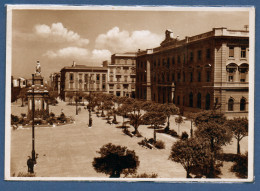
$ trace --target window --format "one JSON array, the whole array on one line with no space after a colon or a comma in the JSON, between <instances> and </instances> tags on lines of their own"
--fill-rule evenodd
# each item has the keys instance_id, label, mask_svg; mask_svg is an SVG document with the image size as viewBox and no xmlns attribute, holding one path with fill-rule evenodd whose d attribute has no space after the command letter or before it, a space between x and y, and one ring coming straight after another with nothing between
<instances>
[{"instance_id":1,"label":"window","mask_svg":"<svg viewBox=\"0 0 260 191\"><path fill-rule=\"evenodd\" d=\"M206 58L209 59L211 58L210 49L207 49Z\"/></svg>"},{"instance_id":2,"label":"window","mask_svg":"<svg viewBox=\"0 0 260 191\"><path fill-rule=\"evenodd\" d=\"M201 93L198 93L197 96L197 108L201 108Z\"/></svg>"},{"instance_id":3,"label":"window","mask_svg":"<svg viewBox=\"0 0 260 191\"><path fill-rule=\"evenodd\" d=\"M179 55L178 55L177 59L177 63L180 64L181 63L181 59Z\"/></svg>"},{"instance_id":4,"label":"window","mask_svg":"<svg viewBox=\"0 0 260 191\"><path fill-rule=\"evenodd\" d=\"M193 52L190 52L190 61L192 62L194 57L193 54Z\"/></svg>"},{"instance_id":5,"label":"window","mask_svg":"<svg viewBox=\"0 0 260 191\"><path fill-rule=\"evenodd\" d=\"M185 96L183 96L183 106L185 106Z\"/></svg>"},{"instance_id":6,"label":"window","mask_svg":"<svg viewBox=\"0 0 260 191\"><path fill-rule=\"evenodd\" d=\"M114 89L114 84L109 84L109 89Z\"/></svg>"},{"instance_id":7,"label":"window","mask_svg":"<svg viewBox=\"0 0 260 191\"><path fill-rule=\"evenodd\" d=\"M100 74L97 74L96 76L96 80L99 81L100 79Z\"/></svg>"},{"instance_id":8,"label":"window","mask_svg":"<svg viewBox=\"0 0 260 191\"><path fill-rule=\"evenodd\" d=\"M207 93L206 98L206 105L205 109L208 110L210 109L210 95L211 94Z\"/></svg>"},{"instance_id":9,"label":"window","mask_svg":"<svg viewBox=\"0 0 260 191\"><path fill-rule=\"evenodd\" d=\"M117 82L120 82L120 77L117 77Z\"/></svg>"},{"instance_id":10,"label":"window","mask_svg":"<svg viewBox=\"0 0 260 191\"><path fill-rule=\"evenodd\" d=\"M74 77L73 73L70 73L70 81L73 81L74 79Z\"/></svg>"},{"instance_id":11,"label":"window","mask_svg":"<svg viewBox=\"0 0 260 191\"><path fill-rule=\"evenodd\" d=\"M106 75L104 74L102 74L102 81L105 82L106 80Z\"/></svg>"},{"instance_id":12,"label":"window","mask_svg":"<svg viewBox=\"0 0 260 191\"><path fill-rule=\"evenodd\" d=\"M185 58L186 59L185 53L183 56L183 61L184 65L186 62Z\"/></svg>"},{"instance_id":13,"label":"window","mask_svg":"<svg viewBox=\"0 0 260 191\"><path fill-rule=\"evenodd\" d=\"M177 75L177 81L180 82L181 76L181 74L179 72Z\"/></svg>"},{"instance_id":14,"label":"window","mask_svg":"<svg viewBox=\"0 0 260 191\"><path fill-rule=\"evenodd\" d=\"M201 82L201 73L202 72L198 71L198 82Z\"/></svg>"},{"instance_id":15,"label":"window","mask_svg":"<svg viewBox=\"0 0 260 191\"><path fill-rule=\"evenodd\" d=\"M172 73L172 82L176 81L175 80L175 75L176 74Z\"/></svg>"},{"instance_id":16,"label":"window","mask_svg":"<svg viewBox=\"0 0 260 191\"><path fill-rule=\"evenodd\" d=\"M127 82L127 80L128 76L124 76L124 81Z\"/></svg>"},{"instance_id":17,"label":"window","mask_svg":"<svg viewBox=\"0 0 260 191\"><path fill-rule=\"evenodd\" d=\"M241 58L246 58L246 48L245 47L241 47Z\"/></svg>"},{"instance_id":18,"label":"window","mask_svg":"<svg viewBox=\"0 0 260 191\"><path fill-rule=\"evenodd\" d=\"M198 60L201 60L201 50L198 50L197 53Z\"/></svg>"},{"instance_id":19,"label":"window","mask_svg":"<svg viewBox=\"0 0 260 191\"><path fill-rule=\"evenodd\" d=\"M210 71L207 71L206 75L207 73L207 77L206 81L209 82L210 82L211 78L210 80Z\"/></svg>"},{"instance_id":20,"label":"window","mask_svg":"<svg viewBox=\"0 0 260 191\"><path fill-rule=\"evenodd\" d=\"M183 82L185 82L186 78L185 80L186 76L185 78L185 72L183 72Z\"/></svg>"},{"instance_id":21,"label":"window","mask_svg":"<svg viewBox=\"0 0 260 191\"><path fill-rule=\"evenodd\" d=\"M158 68L160 65L160 59L158 59Z\"/></svg>"},{"instance_id":22,"label":"window","mask_svg":"<svg viewBox=\"0 0 260 191\"><path fill-rule=\"evenodd\" d=\"M169 70L170 66L170 58L167 58L167 67Z\"/></svg>"},{"instance_id":23,"label":"window","mask_svg":"<svg viewBox=\"0 0 260 191\"><path fill-rule=\"evenodd\" d=\"M106 89L106 85L104 84L102 84L102 90L105 90Z\"/></svg>"},{"instance_id":24,"label":"window","mask_svg":"<svg viewBox=\"0 0 260 191\"><path fill-rule=\"evenodd\" d=\"M193 94L192 91L189 95L189 107L193 107Z\"/></svg>"},{"instance_id":25,"label":"window","mask_svg":"<svg viewBox=\"0 0 260 191\"><path fill-rule=\"evenodd\" d=\"M229 47L229 57L232 58L234 57L234 47Z\"/></svg>"},{"instance_id":26,"label":"window","mask_svg":"<svg viewBox=\"0 0 260 191\"><path fill-rule=\"evenodd\" d=\"M172 57L172 65L176 64L175 63L175 57Z\"/></svg>"},{"instance_id":27,"label":"window","mask_svg":"<svg viewBox=\"0 0 260 191\"><path fill-rule=\"evenodd\" d=\"M234 101L231 97L228 101L228 111L233 111Z\"/></svg>"},{"instance_id":28,"label":"window","mask_svg":"<svg viewBox=\"0 0 260 191\"><path fill-rule=\"evenodd\" d=\"M228 76L228 80L229 82L233 82L233 75L229 75L231 76Z\"/></svg>"},{"instance_id":29,"label":"window","mask_svg":"<svg viewBox=\"0 0 260 191\"><path fill-rule=\"evenodd\" d=\"M168 72L167 75L167 82L170 82L170 77Z\"/></svg>"},{"instance_id":30,"label":"window","mask_svg":"<svg viewBox=\"0 0 260 191\"><path fill-rule=\"evenodd\" d=\"M245 111L246 109L246 102L245 98L242 98L240 101L240 111Z\"/></svg>"},{"instance_id":31,"label":"window","mask_svg":"<svg viewBox=\"0 0 260 191\"><path fill-rule=\"evenodd\" d=\"M88 83L88 78L89 78L87 73L86 75L85 73L84 79L85 83Z\"/></svg>"},{"instance_id":32,"label":"window","mask_svg":"<svg viewBox=\"0 0 260 191\"><path fill-rule=\"evenodd\" d=\"M193 72L190 72L190 82L193 82Z\"/></svg>"},{"instance_id":33,"label":"window","mask_svg":"<svg viewBox=\"0 0 260 191\"><path fill-rule=\"evenodd\" d=\"M180 96L177 96L177 104L180 105Z\"/></svg>"}]
</instances>

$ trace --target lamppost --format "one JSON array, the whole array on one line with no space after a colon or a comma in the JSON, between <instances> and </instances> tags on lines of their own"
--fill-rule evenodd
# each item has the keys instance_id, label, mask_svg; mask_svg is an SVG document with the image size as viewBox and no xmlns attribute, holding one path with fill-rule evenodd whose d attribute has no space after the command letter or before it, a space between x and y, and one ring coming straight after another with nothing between
<instances>
[{"instance_id":1,"label":"lamppost","mask_svg":"<svg viewBox=\"0 0 260 191\"><path fill-rule=\"evenodd\" d=\"M76 115L78 115L78 103L77 105L78 101L78 91L77 90L75 91L76 95L75 99L76 105Z\"/></svg>"},{"instance_id":2,"label":"lamppost","mask_svg":"<svg viewBox=\"0 0 260 191\"><path fill-rule=\"evenodd\" d=\"M92 127L92 122L91 111L91 107L93 103L92 102L92 93L90 92L92 92L91 88L92 88L90 85L92 82L92 77L90 74L89 78L89 101L88 106L89 118L89 122L88 126L91 127Z\"/></svg>"},{"instance_id":3,"label":"lamppost","mask_svg":"<svg viewBox=\"0 0 260 191\"><path fill-rule=\"evenodd\" d=\"M34 121L35 108L34 93L34 74L32 74L32 160L34 163L35 164L36 164L35 149L35 129L34 124L35 126Z\"/></svg>"}]
</instances>

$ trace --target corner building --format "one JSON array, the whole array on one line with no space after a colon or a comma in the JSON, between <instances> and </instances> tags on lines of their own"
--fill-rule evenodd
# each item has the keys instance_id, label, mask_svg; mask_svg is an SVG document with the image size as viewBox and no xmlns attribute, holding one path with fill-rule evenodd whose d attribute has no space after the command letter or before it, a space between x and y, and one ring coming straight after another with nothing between
<instances>
[{"instance_id":1,"label":"corner building","mask_svg":"<svg viewBox=\"0 0 260 191\"><path fill-rule=\"evenodd\" d=\"M173 38L171 30L166 30L165 35L165 40L161 43L159 47L138 52L136 60L137 64L136 69L136 97L140 99L151 100L161 103L175 103L183 111L197 112L201 110L205 110L216 109L224 113L229 117L248 116L248 90L249 54L249 31L229 30L226 28L213 28L212 31L190 37L180 40Z\"/></svg>"},{"instance_id":2,"label":"corner building","mask_svg":"<svg viewBox=\"0 0 260 191\"><path fill-rule=\"evenodd\" d=\"M61 69L60 74L61 74L60 91L60 96L62 100L67 101L69 100L67 96L68 93L74 93L76 97L76 92L82 92L88 94L91 92L104 92L104 94L107 90L107 66L99 67L94 67L83 65L76 65L74 62L73 65L69 67L65 67ZM83 98L79 97L80 101Z\"/></svg>"},{"instance_id":3,"label":"corner building","mask_svg":"<svg viewBox=\"0 0 260 191\"><path fill-rule=\"evenodd\" d=\"M112 55L111 58L111 62L108 66L108 76L109 74L108 82L109 90L108 88L108 93L118 96L125 96L135 98L135 89L136 69L136 53L132 53L130 52L128 53L117 53Z\"/></svg>"}]
</instances>

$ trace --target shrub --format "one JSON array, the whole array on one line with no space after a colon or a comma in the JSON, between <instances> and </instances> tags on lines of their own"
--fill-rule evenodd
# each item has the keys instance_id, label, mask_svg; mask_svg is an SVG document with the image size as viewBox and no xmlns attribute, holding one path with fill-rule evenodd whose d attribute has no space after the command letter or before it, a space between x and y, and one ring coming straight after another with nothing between
<instances>
[{"instance_id":1,"label":"shrub","mask_svg":"<svg viewBox=\"0 0 260 191\"><path fill-rule=\"evenodd\" d=\"M123 131L123 133L131 137L133 137L132 133L126 128L124 128Z\"/></svg>"},{"instance_id":2,"label":"shrub","mask_svg":"<svg viewBox=\"0 0 260 191\"><path fill-rule=\"evenodd\" d=\"M144 173L137 175L133 175L132 178L157 178L158 176L158 174L154 173L151 174Z\"/></svg>"},{"instance_id":3,"label":"shrub","mask_svg":"<svg viewBox=\"0 0 260 191\"><path fill-rule=\"evenodd\" d=\"M157 149L165 149L165 143L162 141L161 140L157 140L154 145Z\"/></svg>"},{"instance_id":4,"label":"shrub","mask_svg":"<svg viewBox=\"0 0 260 191\"><path fill-rule=\"evenodd\" d=\"M29 173L19 172L17 177L35 177L35 173Z\"/></svg>"},{"instance_id":5,"label":"shrub","mask_svg":"<svg viewBox=\"0 0 260 191\"><path fill-rule=\"evenodd\" d=\"M231 172L234 172L235 173L237 177L242 178L247 178L248 176L248 153L244 154L246 155L238 155L238 157L235 162L233 166L231 168Z\"/></svg>"},{"instance_id":6,"label":"shrub","mask_svg":"<svg viewBox=\"0 0 260 191\"><path fill-rule=\"evenodd\" d=\"M184 131L181 136L181 139L184 140L188 139L189 136L186 131Z\"/></svg>"},{"instance_id":7,"label":"shrub","mask_svg":"<svg viewBox=\"0 0 260 191\"><path fill-rule=\"evenodd\" d=\"M174 137L179 137L176 131L172 129L168 131L167 134L168 134Z\"/></svg>"},{"instance_id":8,"label":"shrub","mask_svg":"<svg viewBox=\"0 0 260 191\"><path fill-rule=\"evenodd\" d=\"M19 121L19 117L11 114L11 124L13 125L18 123Z\"/></svg>"}]
</instances>

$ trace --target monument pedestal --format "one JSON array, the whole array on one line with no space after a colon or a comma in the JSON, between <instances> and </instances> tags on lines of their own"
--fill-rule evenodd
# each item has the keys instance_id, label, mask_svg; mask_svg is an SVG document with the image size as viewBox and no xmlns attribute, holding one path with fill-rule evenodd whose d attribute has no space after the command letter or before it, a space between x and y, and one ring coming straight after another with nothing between
<instances>
[{"instance_id":1,"label":"monument pedestal","mask_svg":"<svg viewBox=\"0 0 260 191\"><path fill-rule=\"evenodd\" d=\"M32 80L32 85L28 91L27 93L28 101L28 115L27 115L29 119L32 119L33 101L34 99L34 118L36 119L40 119L38 118L44 119L48 117L49 113L49 108L48 103L49 93L46 87L44 87L43 82L43 77L39 76L34 76L34 78Z\"/></svg>"}]
</instances>

